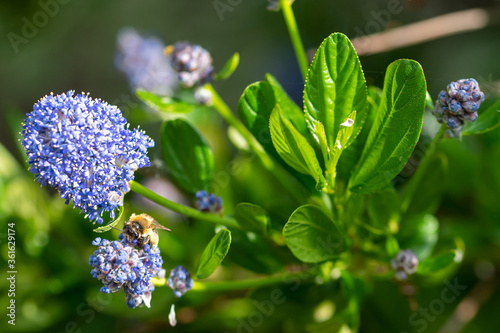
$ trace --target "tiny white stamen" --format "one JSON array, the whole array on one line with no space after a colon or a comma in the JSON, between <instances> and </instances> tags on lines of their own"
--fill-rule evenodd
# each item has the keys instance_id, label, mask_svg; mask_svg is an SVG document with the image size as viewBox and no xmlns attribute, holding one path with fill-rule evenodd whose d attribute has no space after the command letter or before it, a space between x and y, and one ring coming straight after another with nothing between
<instances>
[{"instance_id":1,"label":"tiny white stamen","mask_svg":"<svg viewBox=\"0 0 500 333\"><path fill-rule=\"evenodd\" d=\"M349 118L345 121L346 122L341 123L341 126L349 127L353 126L354 122L354 120Z\"/></svg>"}]
</instances>

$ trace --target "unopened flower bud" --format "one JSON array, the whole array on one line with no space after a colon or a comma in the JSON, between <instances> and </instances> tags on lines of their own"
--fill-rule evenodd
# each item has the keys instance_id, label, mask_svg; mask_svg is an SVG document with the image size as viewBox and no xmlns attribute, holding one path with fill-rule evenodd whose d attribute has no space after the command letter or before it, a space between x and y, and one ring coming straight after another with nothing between
<instances>
[{"instance_id":1,"label":"unopened flower bud","mask_svg":"<svg viewBox=\"0 0 500 333\"><path fill-rule=\"evenodd\" d=\"M476 80L472 78L470 79L463 79L456 82L451 82L447 87L447 89L440 92L436 101L436 106L432 113L437 118L438 122L443 123L450 129L445 132L448 137L452 137L459 136L462 128L465 122L474 122L478 117L477 111L484 100L484 93L480 91L479 86Z\"/></svg>"},{"instance_id":2,"label":"unopened flower bud","mask_svg":"<svg viewBox=\"0 0 500 333\"><path fill-rule=\"evenodd\" d=\"M191 278L189 273L185 267L181 266L176 266L171 272L169 277L167 281L167 285L172 289L176 297L180 297L190 290L192 289L194 282Z\"/></svg>"},{"instance_id":3,"label":"unopened flower bud","mask_svg":"<svg viewBox=\"0 0 500 333\"><path fill-rule=\"evenodd\" d=\"M395 258L391 260L391 266L394 270L396 279L401 281L406 280L408 275L412 275L416 272L419 261L413 251L408 249L406 250L402 250L398 252Z\"/></svg>"},{"instance_id":4,"label":"unopened flower bud","mask_svg":"<svg viewBox=\"0 0 500 333\"><path fill-rule=\"evenodd\" d=\"M188 88L195 86L199 86L213 81L214 71L212 64L213 60L209 52L200 46L187 42L179 42L171 46L167 46L165 49L165 53L170 56L172 68L177 72L179 81L183 87Z\"/></svg>"},{"instance_id":5,"label":"unopened flower bud","mask_svg":"<svg viewBox=\"0 0 500 333\"><path fill-rule=\"evenodd\" d=\"M222 199L214 194L210 193L210 194L203 190L196 192L196 208L203 212L213 212L221 214L223 210L223 206Z\"/></svg>"}]
</instances>

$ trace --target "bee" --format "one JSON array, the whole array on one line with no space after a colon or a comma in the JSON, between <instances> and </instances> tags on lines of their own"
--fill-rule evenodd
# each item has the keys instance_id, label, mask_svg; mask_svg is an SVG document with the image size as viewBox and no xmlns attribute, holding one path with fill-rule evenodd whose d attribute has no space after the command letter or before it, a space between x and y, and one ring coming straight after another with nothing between
<instances>
[{"instance_id":1,"label":"bee","mask_svg":"<svg viewBox=\"0 0 500 333\"><path fill-rule=\"evenodd\" d=\"M123 232L122 230L124 238L130 242L137 241L137 245L140 249L144 249L145 245L147 244L152 247L156 247L158 243L159 239L158 234L156 229L158 229L170 231L171 230L163 226L159 223L152 217L144 213L139 215L134 213L130 216L129 220L124 223Z\"/></svg>"}]
</instances>

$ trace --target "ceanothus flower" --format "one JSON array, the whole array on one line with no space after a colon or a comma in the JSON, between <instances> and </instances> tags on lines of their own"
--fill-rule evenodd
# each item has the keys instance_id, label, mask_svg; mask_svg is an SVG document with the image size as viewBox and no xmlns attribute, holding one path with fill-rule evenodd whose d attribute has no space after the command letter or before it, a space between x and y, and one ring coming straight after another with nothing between
<instances>
[{"instance_id":1,"label":"ceanothus flower","mask_svg":"<svg viewBox=\"0 0 500 333\"><path fill-rule=\"evenodd\" d=\"M154 289L154 285L151 279L165 274L165 270L161 268L163 261L158 247L153 248L148 245L142 250L138 250L122 241L109 241L105 239L97 238L91 243L99 248L89 257L89 263L93 268L90 274L105 284L100 291L104 293L115 293L123 289L125 296L127 306L131 308L140 307L144 305L150 308L151 294Z\"/></svg>"},{"instance_id":2,"label":"ceanothus flower","mask_svg":"<svg viewBox=\"0 0 500 333\"><path fill-rule=\"evenodd\" d=\"M416 272L419 261L413 251L407 249L405 250L400 250L397 254L395 258L391 260L391 266L394 270L396 279L400 281L406 280L408 276L413 274Z\"/></svg>"},{"instance_id":3,"label":"ceanothus flower","mask_svg":"<svg viewBox=\"0 0 500 333\"><path fill-rule=\"evenodd\" d=\"M160 39L153 37L145 37L132 28L125 28L120 31L117 38L117 45L118 51L115 58L115 66L126 75L133 91L139 88L164 96L172 96L178 85L176 73L171 66L169 58L165 55L164 51L165 45Z\"/></svg>"},{"instance_id":4,"label":"ceanothus flower","mask_svg":"<svg viewBox=\"0 0 500 333\"><path fill-rule=\"evenodd\" d=\"M208 194L205 190L201 190L196 193L196 202L195 204L197 209L201 211L206 213L213 212L221 214L223 210L223 204L221 198L212 193Z\"/></svg>"},{"instance_id":5,"label":"ceanothus flower","mask_svg":"<svg viewBox=\"0 0 500 333\"><path fill-rule=\"evenodd\" d=\"M449 128L445 134L449 137L454 137L459 136L465 122L474 122L478 117L477 111L480 105L484 100L484 93L480 91L479 85L475 79L471 78L469 79L463 79L456 82L452 82L448 85L446 90L442 90L439 94L435 109L432 112L437 119L439 123L444 123Z\"/></svg>"},{"instance_id":6,"label":"ceanothus flower","mask_svg":"<svg viewBox=\"0 0 500 333\"><path fill-rule=\"evenodd\" d=\"M188 88L195 86L200 86L213 80L214 73L214 69L212 65L213 60L209 52L200 46L187 42L178 42L173 45L165 47L165 52L170 58L173 69L177 72L179 81L183 87Z\"/></svg>"},{"instance_id":7,"label":"ceanothus flower","mask_svg":"<svg viewBox=\"0 0 500 333\"><path fill-rule=\"evenodd\" d=\"M85 94L76 94L72 91L58 95L47 95L35 104L32 112L28 113L22 131L22 143L27 153L30 171L43 186L48 184L58 190L67 205L70 201L91 220L101 224L103 220L102 215L104 211L110 212L111 219L115 217L114 210L123 204L123 195L130 190L129 182L134 179L134 171L142 167L149 166L150 162L147 156L147 149L154 146L154 142L139 129L130 130L126 120L119 109L99 99L93 99Z\"/></svg>"},{"instance_id":8,"label":"ceanothus flower","mask_svg":"<svg viewBox=\"0 0 500 333\"><path fill-rule=\"evenodd\" d=\"M186 268L182 266L177 266L173 269L172 269L169 277L167 281L167 285L172 289L176 297L180 297L193 288L194 281L192 280L190 275Z\"/></svg>"}]
</instances>

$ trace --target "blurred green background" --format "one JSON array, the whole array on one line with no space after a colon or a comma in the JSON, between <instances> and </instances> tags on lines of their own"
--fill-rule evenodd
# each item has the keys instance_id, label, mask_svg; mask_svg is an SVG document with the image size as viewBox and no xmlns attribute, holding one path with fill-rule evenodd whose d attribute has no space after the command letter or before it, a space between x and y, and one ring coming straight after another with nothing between
<instances>
[{"instance_id":1,"label":"blurred green background","mask_svg":"<svg viewBox=\"0 0 500 333\"><path fill-rule=\"evenodd\" d=\"M301 285L297 292L284 291L288 301L257 327L242 328L240 320L255 311L251 299L264 300L274 288L263 289L254 293L206 294L192 292L177 302L180 325L174 328L169 327L167 315L174 298L169 288L159 288L154 292L152 309L127 309L122 293L110 296L99 293L100 283L91 277L87 258L92 252L93 226L48 188L41 189L28 172L18 145L20 122L38 99L51 92L60 93L71 89L90 93L120 107L133 125L141 124L150 136L158 138L160 117L140 109L125 79L114 67L115 39L120 28L128 26L157 35L168 44L180 40L188 40L202 45L212 53L216 70L236 51L241 55L240 67L228 81L216 82L216 87L234 110L246 85L264 78L264 73L272 73L295 100L301 104L303 83L281 14L266 11L266 0L221 1L236 4L219 16L212 1L145 1L121 0L55 1L1 0L0 5L0 134L0 227L2 276L6 275L7 245L7 223L16 223L16 327L9 326L4 312L8 303L6 278L0 279L1 331L40 332L151 332L167 330L185 332L306 331L300 320L312 314L328 295L336 295L336 290ZM498 325L498 315L492 310L500 308L499 277L493 277L500 264L500 134L498 129L486 135L447 142L442 148L449 160L449 172L446 182L446 193L438 213L442 233L460 234L465 240L466 256L456 278L468 288L432 320L427 320L426 332L437 332L447 322L461 300L478 289L487 295L484 304L468 304L479 311L463 332L485 332ZM498 63L500 26L491 24L484 29L452 36L389 52L360 57L368 84L381 86L386 66L397 58L412 58L422 63L430 92L433 97L451 81L467 77L477 78L488 97L499 93L500 67ZM231 157L242 161L243 169L220 191L228 214L233 204L244 200L263 205L277 218L286 218L293 209L285 199L277 199L280 190L257 164L236 153L225 138L224 124L215 114L202 110L191 116L209 141L216 154L218 170L224 170ZM305 47L313 50L332 32L341 31L353 39L373 18L372 13L387 9L388 1L374 0L331 1L325 0L295 0L294 9ZM176 232L162 236L161 248L167 270L178 264L194 269L202 250L213 234L213 226L192 222L146 204L130 194L127 198L127 212L147 211ZM361 332L416 332L424 326L410 324L410 308L393 283L375 283L362 315ZM500 1L446 1L402 0L403 12L392 16L389 26L393 27L472 7L492 8ZM53 15L16 47L9 41L9 32L23 37L23 26L54 2ZM139 178L146 182L166 174L160 151L156 146L150 155L154 166L140 172ZM418 291L419 304L426 306L439 296L445 285L430 282ZM236 255L227 259L217 277L244 275ZM188 204L192 201L165 181L165 195ZM424 136L432 132L433 118L424 122ZM308 327L311 332L321 331L319 327Z\"/></svg>"}]
</instances>

